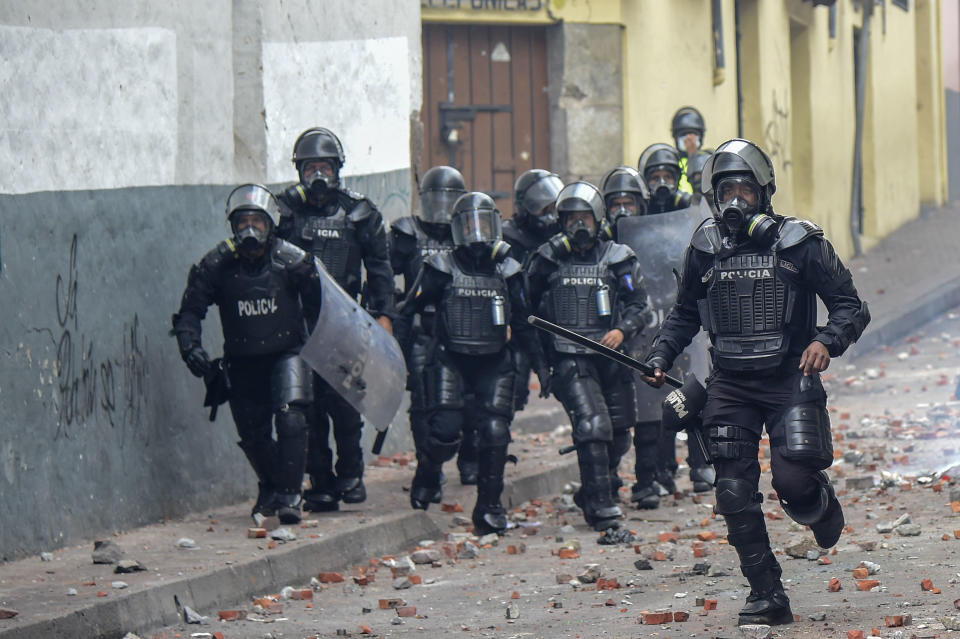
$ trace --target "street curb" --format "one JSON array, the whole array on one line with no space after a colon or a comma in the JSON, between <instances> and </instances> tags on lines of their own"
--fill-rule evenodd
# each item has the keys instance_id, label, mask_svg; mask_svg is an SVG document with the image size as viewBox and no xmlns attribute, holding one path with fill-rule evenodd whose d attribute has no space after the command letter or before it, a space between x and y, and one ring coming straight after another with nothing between
<instances>
[{"instance_id":1,"label":"street curb","mask_svg":"<svg viewBox=\"0 0 960 639\"><path fill-rule=\"evenodd\" d=\"M880 324L875 325L871 323L864 334L849 350L849 359L856 359L881 346L890 344L908 334L936 316L960 305L960 276L950 280L937 289L922 296L907 308L902 309L900 313L888 318Z\"/></svg>"},{"instance_id":2,"label":"street curb","mask_svg":"<svg viewBox=\"0 0 960 639\"><path fill-rule=\"evenodd\" d=\"M430 515L422 511L407 511L370 525L277 549L267 555L225 567L206 574L152 586L52 618L0 631L0 639L119 639L129 632L141 632L182 621L174 604L174 595L183 604L214 618L217 610L246 605L252 596L280 590L283 586L307 582L321 571L340 570L382 555L404 552L422 540L441 537L444 533ZM560 492L565 483L577 476L576 463L562 461L540 472L515 478L504 486L504 505L512 508L527 500Z\"/></svg>"}]
</instances>

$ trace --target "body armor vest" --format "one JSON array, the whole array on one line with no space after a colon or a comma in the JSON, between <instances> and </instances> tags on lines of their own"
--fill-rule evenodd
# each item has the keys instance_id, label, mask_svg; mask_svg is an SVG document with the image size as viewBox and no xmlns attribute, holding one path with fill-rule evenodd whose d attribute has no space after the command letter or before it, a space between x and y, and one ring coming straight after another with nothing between
<instances>
[{"instance_id":1,"label":"body armor vest","mask_svg":"<svg viewBox=\"0 0 960 639\"><path fill-rule=\"evenodd\" d=\"M328 216L310 214L299 209L295 214L295 226L293 240L302 248L320 259L324 267L334 280L352 296L357 296L361 279L361 254L354 226L343 207L338 205L335 214Z\"/></svg>"},{"instance_id":2,"label":"body armor vest","mask_svg":"<svg viewBox=\"0 0 960 639\"><path fill-rule=\"evenodd\" d=\"M554 323L598 341L611 329L615 321L617 283L608 263L609 250L614 244L606 243L597 264L579 264L566 260L560 263L557 270L548 278L548 291L545 310L549 313ZM551 335L554 349L559 353L576 354L589 354L593 352L570 341ZM611 313L601 316L598 302L598 292L606 285Z\"/></svg>"},{"instance_id":3,"label":"body armor vest","mask_svg":"<svg viewBox=\"0 0 960 639\"><path fill-rule=\"evenodd\" d=\"M791 333L790 327L798 289L778 272L775 252L740 254L724 258L714 257L714 267L703 276L707 291L706 298L699 302L701 322L710 335L713 346L713 359L718 368L730 371L748 371L772 369L780 365L789 349Z\"/></svg>"},{"instance_id":4,"label":"body armor vest","mask_svg":"<svg viewBox=\"0 0 960 639\"><path fill-rule=\"evenodd\" d=\"M455 247L451 238L444 240L438 239L424 231L417 220L415 226L417 249L419 260L413 261L406 266L404 276L406 282L413 282L426 258L432 255L451 250Z\"/></svg>"},{"instance_id":5,"label":"body armor vest","mask_svg":"<svg viewBox=\"0 0 960 639\"><path fill-rule=\"evenodd\" d=\"M470 274L462 271L453 259L449 261L453 264L452 278L444 295L440 311L440 323L443 327L446 347L452 352L475 355L498 353L506 344L507 323L510 316L508 287L498 264L496 273L490 274ZM498 326L495 317L498 311L503 321Z\"/></svg>"},{"instance_id":6,"label":"body armor vest","mask_svg":"<svg viewBox=\"0 0 960 639\"><path fill-rule=\"evenodd\" d=\"M247 356L277 353L299 348L304 342L307 335L298 293L294 288L284 264L270 255L267 266L257 273L248 273L238 261L224 275L220 297L218 302L224 337L224 351L227 356Z\"/></svg>"}]
</instances>

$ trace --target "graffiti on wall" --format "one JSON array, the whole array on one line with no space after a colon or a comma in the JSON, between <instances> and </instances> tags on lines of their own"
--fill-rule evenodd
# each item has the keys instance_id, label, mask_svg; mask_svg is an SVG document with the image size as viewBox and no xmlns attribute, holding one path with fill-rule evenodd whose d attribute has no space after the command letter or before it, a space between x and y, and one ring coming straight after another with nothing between
<instances>
[{"instance_id":1,"label":"graffiti on wall","mask_svg":"<svg viewBox=\"0 0 960 639\"><path fill-rule=\"evenodd\" d=\"M384 219L389 221L410 215L412 191L410 171L406 169L363 175L346 177L345 181L348 187L370 199L378 208L383 215Z\"/></svg>"},{"instance_id":2,"label":"graffiti on wall","mask_svg":"<svg viewBox=\"0 0 960 639\"><path fill-rule=\"evenodd\" d=\"M147 435L146 429L142 428L148 395L146 386L148 370L147 355L148 341L142 333L137 313L121 325L118 344L111 355L100 357L93 338L83 331L79 312L80 280L78 265L78 237L74 234L70 244L67 268L57 274L55 284L55 302L57 326L50 334L55 336L55 357L52 382L55 388L54 408L57 416L56 428L53 439L68 438L75 429L102 418L113 428L124 426L124 432L136 433L142 441Z\"/></svg>"},{"instance_id":3,"label":"graffiti on wall","mask_svg":"<svg viewBox=\"0 0 960 639\"><path fill-rule=\"evenodd\" d=\"M781 95L775 90L772 96L772 118L766 123L764 138L766 149L775 165L779 164L779 170L785 170L790 166L791 162L789 143L789 136L790 116L786 92Z\"/></svg>"}]
</instances>

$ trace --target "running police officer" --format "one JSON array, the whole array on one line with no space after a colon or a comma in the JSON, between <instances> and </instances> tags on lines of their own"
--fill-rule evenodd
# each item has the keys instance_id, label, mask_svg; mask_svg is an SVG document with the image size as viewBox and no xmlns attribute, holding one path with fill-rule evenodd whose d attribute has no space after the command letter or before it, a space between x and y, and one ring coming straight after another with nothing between
<instances>
[{"instance_id":1,"label":"running police officer","mask_svg":"<svg viewBox=\"0 0 960 639\"><path fill-rule=\"evenodd\" d=\"M562 188L556 203L562 232L540 247L528 265L526 291L530 305L545 319L617 349L630 340L642 329L647 297L633 251L628 247L607 240L599 234L604 218L603 196L595 186L586 182L574 182ZM561 338L550 336L544 345L543 361L534 361L544 394L551 389L562 403L573 425L573 439L577 450L582 486L575 498L588 524L601 531L618 526L622 513L615 502L620 484L616 466L630 446L630 430L636 423L636 396L633 378L623 373L618 364Z\"/></svg>"},{"instance_id":2,"label":"running police officer","mask_svg":"<svg viewBox=\"0 0 960 639\"><path fill-rule=\"evenodd\" d=\"M389 315L392 306L393 278L387 248L386 227L380 213L368 199L341 186L340 172L346 159L340 141L328 128L312 128L303 132L295 142L292 159L299 175L299 182L285 189L279 198L284 209L279 228L280 235L320 259L327 272L354 299L363 291L362 305L389 331L392 325ZM320 377L315 375L316 408L311 415L307 472L311 475L312 488L304 494L305 509L309 511L337 510L339 500L349 503L358 503L367 499L363 481L363 456L360 444L363 423L359 413ZM333 454L329 446L330 419L332 423L337 449L336 476L333 471ZM366 282L361 286L361 262L367 273Z\"/></svg>"},{"instance_id":3,"label":"running police officer","mask_svg":"<svg viewBox=\"0 0 960 639\"><path fill-rule=\"evenodd\" d=\"M770 200L775 191L774 168L768 156L754 143L736 138L720 145L703 170L704 188L712 187L715 219L704 222L694 234L686 254L677 301L662 326L646 361L657 369L650 381L662 385L664 374L702 326L711 338L714 373L707 382L707 399L701 416L710 438L709 448L716 468L716 510L726 518L729 542L736 550L751 590L740 616L740 623L784 624L794 620L781 581L781 567L772 553L761 508L762 495L759 491L758 443L765 425L770 436L773 483L785 512L798 523L810 526L820 547L834 547L844 527L844 515L825 471L834 460L825 393L818 374L860 337L870 318L866 304L860 300L851 276L816 223L776 214ZM826 326L817 327L817 296L829 311Z\"/></svg>"},{"instance_id":4,"label":"running police officer","mask_svg":"<svg viewBox=\"0 0 960 639\"><path fill-rule=\"evenodd\" d=\"M391 226L390 257L394 273L404 277L403 297L408 295L425 260L432 255L452 250L454 246L450 223L453 205L460 196L467 192L462 174L455 168L448 166L437 166L428 170L422 177L419 190L420 206L418 214L397 219ZM408 321L399 317L394 324L394 333L401 345L406 356L408 375L407 388L410 392L409 418L416 451L420 450L427 432L423 372L436 315L436 306L429 305ZM462 484L475 484L477 475L476 430L469 434L464 434L458 459ZM439 492L433 500L439 504Z\"/></svg>"},{"instance_id":5,"label":"running police officer","mask_svg":"<svg viewBox=\"0 0 960 639\"><path fill-rule=\"evenodd\" d=\"M299 248L276 237L278 205L272 194L262 186L250 184L238 187L228 196L226 212L234 237L221 243L191 268L179 311L172 317L172 333L176 336L181 356L194 376L207 378L215 372L201 341L201 324L211 303L218 305L224 338L224 362L229 381L229 403L243 450L259 480L259 494L252 513L255 520L277 514L283 524L300 522L301 488L307 447L307 415L313 396L311 371L297 355L306 338L306 322L314 323L318 309L313 303L321 298L320 282L313 258Z\"/></svg>"},{"instance_id":6,"label":"running police officer","mask_svg":"<svg viewBox=\"0 0 960 639\"><path fill-rule=\"evenodd\" d=\"M418 463L410 494L412 508L426 510L440 488L441 465L454 456L459 447L464 422L475 421L479 439L477 499L472 515L475 534L502 533L507 526L506 513L500 502L513 410L513 388L515 377L507 343L513 338L526 343L531 339L523 296L522 270L519 263L508 257L509 246L501 240L500 214L490 196L473 191L460 197L454 205L451 227L456 249L427 257L416 284L402 306L401 317L408 317L432 304L436 308L435 337L424 371L425 393L429 430L418 451Z\"/></svg>"},{"instance_id":7,"label":"running police officer","mask_svg":"<svg viewBox=\"0 0 960 639\"><path fill-rule=\"evenodd\" d=\"M556 198L563 186L560 176L542 169L531 169L520 175L514 184L514 217L503 221L503 236L511 247L509 255L525 267L537 248L560 230L555 209ZM526 349L517 348L515 344L511 347L517 378L514 407L517 412L526 406L529 396L529 382L532 366Z\"/></svg>"}]
</instances>

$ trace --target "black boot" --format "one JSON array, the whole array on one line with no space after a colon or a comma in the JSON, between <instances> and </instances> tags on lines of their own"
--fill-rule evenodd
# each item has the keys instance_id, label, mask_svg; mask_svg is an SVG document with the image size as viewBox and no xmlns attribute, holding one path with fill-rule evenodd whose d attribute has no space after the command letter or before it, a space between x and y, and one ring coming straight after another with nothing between
<instances>
[{"instance_id":1,"label":"black boot","mask_svg":"<svg viewBox=\"0 0 960 639\"><path fill-rule=\"evenodd\" d=\"M575 503L583 509L585 519L596 531L604 531L610 528L618 528L622 512L612 499L612 483L610 475L608 445L604 442L588 442L579 445L577 450L582 484L582 488L574 496Z\"/></svg>"},{"instance_id":2,"label":"black boot","mask_svg":"<svg viewBox=\"0 0 960 639\"><path fill-rule=\"evenodd\" d=\"M248 459L258 479L258 497L250 515L259 528L264 518L276 515L276 495L274 471L278 465L276 444L273 439L263 441L242 441L237 443Z\"/></svg>"},{"instance_id":3,"label":"black boot","mask_svg":"<svg viewBox=\"0 0 960 639\"><path fill-rule=\"evenodd\" d=\"M655 509L659 507L660 503L660 491L661 487L655 482L650 479L650 483L643 485L638 481L632 488L630 501L639 509Z\"/></svg>"},{"instance_id":4,"label":"black boot","mask_svg":"<svg viewBox=\"0 0 960 639\"><path fill-rule=\"evenodd\" d=\"M427 510L429 506L441 493L441 466L431 462L426 455L420 455L410 491L410 502L413 509Z\"/></svg>"},{"instance_id":5,"label":"black boot","mask_svg":"<svg viewBox=\"0 0 960 639\"><path fill-rule=\"evenodd\" d=\"M351 504L364 502L367 496L364 484L361 477L352 477L348 478L337 478L337 489L340 499L345 503Z\"/></svg>"},{"instance_id":6,"label":"black boot","mask_svg":"<svg viewBox=\"0 0 960 639\"><path fill-rule=\"evenodd\" d=\"M475 424L468 425L465 423L458 453L457 464L460 475L460 481L461 485L476 485L478 481L479 466L478 461L478 444L479 438L477 429Z\"/></svg>"},{"instance_id":7,"label":"black boot","mask_svg":"<svg viewBox=\"0 0 960 639\"><path fill-rule=\"evenodd\" d=\"M705 466L691 467L689 473L690 480L693 484L693 489L695 493L707 492L712 490L716 479L716 474L714 470L710 465Z\"/></svg>"},{"instance_id":8,"label":"black boot","mask_svg":"<svg viewBox=\"0 0 960 639\"><path fill-rule=\"evenodd\" d=\"M270 485L263 482L258 483L258 497L250 515L258 525L266 518L277 515L277 502L276 504L277 495L275 489Z\"/></svg>"},{"instance_id":9,"label":"black boot","mask_svg":"<svg viewBox=\"0 0 960 639\"><path fill-rule=\"evenodd\" d=\"M300 523L302 516L301 512L302 500L300 493L277 493L278 517L281 523L288 525Z\"/></svg>"},{"instance_id":10,"label":"black boot","mask_svg":"<svg viewBox=\"0 0 960 639\"><path fill-rule=\"evenodd\" d=\"M304 510L310 512L331 512L339 510L339 495L336 484L336 478L330 470L316 474L311 474L311 488L303 494Z\"/></svg>"},{"instance_id":11,"label":"black boot","mask_svg":"<svg viewBox=\"0 0 960 639\"><path fill-rule=\"evenodd\" d=\"M760 564L740 567L751 586L751 591L747 598L745 607L740 611L738 625L758 624L771 625L780 625L789 624L794 621L788 598L780 581L781 571L778 562L768 550Z\"/></svg>"},{"instance_id":12,"label":"black boot","mask_svg":"<svg viewBox=\"0 0 960 639\"><path fill-rule=\"evenodd\" d=\"M501 503L501 497L504 485L504 470L507 457L507 446L502 446L480 449L478 457L479 470L477 488L477 500L472 515L472 519L474 526L474 534L481 535L492 533L502 534L507 529L507 521L506 512Z\"/></svg>"},{"instance_id":13,"label":"black boot","mask_svg":"<svg viewBox=\"0 0 960 639\"><path fill-rule=\"evenodd\" d=\"M662 468L657 470L656 477L656 482L663 490L668 495L674 495L678 490L673 471L667 468Z\"/></svg>"}]
</instances>

